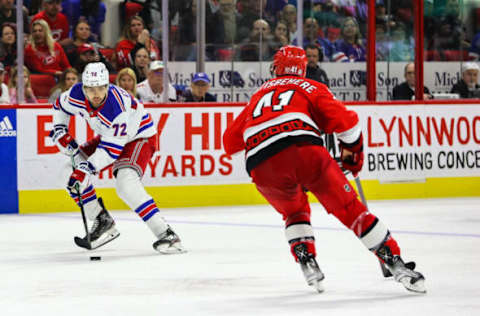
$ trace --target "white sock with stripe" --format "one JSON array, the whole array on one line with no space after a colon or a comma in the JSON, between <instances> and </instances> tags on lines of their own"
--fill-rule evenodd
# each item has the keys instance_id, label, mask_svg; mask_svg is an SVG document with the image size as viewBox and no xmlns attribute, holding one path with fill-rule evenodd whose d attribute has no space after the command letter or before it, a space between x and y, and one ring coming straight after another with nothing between
<instances>
[{"instance_id":1,"label":"white sock with stripe","mask_svg":"<svg viewBox=\"0 0 480 316\"><path fill-rule=\"evenodd\" d=\"M119 196L128 206L138 214L151 230L155 236L158 236L164 232L168 227L168 225L160 214L155 202L151 196L145 190L138 174L133 168L122 168L118 170L116 180L116 189Z\"/></svg>"}]
</instances>

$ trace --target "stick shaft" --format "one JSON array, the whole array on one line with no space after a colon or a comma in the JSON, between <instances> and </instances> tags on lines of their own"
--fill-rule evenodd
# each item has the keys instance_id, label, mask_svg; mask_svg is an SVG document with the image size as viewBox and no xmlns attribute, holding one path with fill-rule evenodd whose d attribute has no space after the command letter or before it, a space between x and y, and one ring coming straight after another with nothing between
<instances>
[{"instance_id":1,"label":"stick shaft","mask_svg":"<svg viewBox=\"0 0 480 316\"><path fill-rule=\"evenodd\" d=\"M359 194L363 204L364 204L367 209L368 209L368 206L363 189L359 176L357 175L358 176L354 177L354 181L355 181L358 193Z\"/></svg>"},{"instance_id":2,"label":"stick shaft","mask_svg":"<svg viewBox=\"0 0 480 316\"><path fill-rule=\"evenodd\" d=\"M81 212L82 219L87 239L89 245L90 243L90 234L88 228L88 226L84 209L83 205L83 201L80 190L80 189L78 182L75 186L75 191L76 189L79 201L78 204L80 208ZM75 165L74 156L71 156L72 167L73 171L75 169Z\"/></svg>"}]
</instances>

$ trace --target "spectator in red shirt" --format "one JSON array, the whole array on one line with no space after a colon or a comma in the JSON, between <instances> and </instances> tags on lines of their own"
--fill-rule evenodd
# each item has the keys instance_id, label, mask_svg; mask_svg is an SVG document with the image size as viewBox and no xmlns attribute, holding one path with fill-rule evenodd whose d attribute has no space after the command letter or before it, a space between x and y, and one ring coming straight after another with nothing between
<instances>
[{"instance_id":1,"label":"spectator in red shirt","mask_svg":"<svg viewBox=\"0 0 480 316\"><path fill-rule=\"evenodd\" d=\"M37 20L42 19L46 21L49 26L54 40L58 42L62 45L66 45L72 42L72 38L68 38L69 32L69 24L66 16L60 12L62 8L61 5L61 0L43 0L43 6L44 10L36 14L32 19L32 23Z\"/></svg>"},{"instance_id":2,"label":"spectator in red shirt","mask_svg":"<svg viewBox=\"0 0 480 316\"><path fill-rule=\"evenodd\" d=\"M59 44L53 40L49 26L46 21L41 19L39 20L35 20L32 24L32 37L29 43L25 49L25 63L30 70L34 72L49 74L57 76L60 76L64 70L71 67L71 66L63 49Z\"/></svg>"},{"instance_id":3,"label":"spectator in red shirt","mask_svg":"<svg viewBox=\"0 0 480 316\"><path fill-rule=\"evenodd\" d=\"M150 37L150 33L145 27L143 19L138 16L132 16L125 26L123 32L122 39L118 42L115 50L117 62L117 69L121 69L125 67L133 65L133 61L130 55L130 51L135 48L145 47L149 53L151 61L160 59L160 52L154 40Z\"/></svg>"}]
</instances>

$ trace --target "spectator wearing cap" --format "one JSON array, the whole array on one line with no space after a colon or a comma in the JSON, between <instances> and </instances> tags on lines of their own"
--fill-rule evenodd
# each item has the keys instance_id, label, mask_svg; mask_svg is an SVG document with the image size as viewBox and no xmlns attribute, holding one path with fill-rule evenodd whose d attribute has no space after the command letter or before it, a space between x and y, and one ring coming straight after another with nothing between
<instances>
[{"instance_id":1,"label":"spectator wearing cap","mask_svg":"<svg viewBox=\"0 0 480 316\"><path fill-rule=\"evenodd\" d=\"M64 70L71 67L71 66L63 49L60 44L54 41L51 34L49 26L45 20L39 19L32 22L32 35L29 43L25 49L25 63L32 72L49 74L57 76L60 76Z\"/></svg>"},{"instance_id":2,"label":"spectator wearing cap","mask_svg":"<svg viewBox=\"0 0 480 316\"><path fill-rule=\"evenodd\" d=\"M216 96L212 95L208 91L210 87L210 80L207 74L203 72L198 72L193 76L192 81L190 88L185 90L180 97L178 101L187 102L217 102Z\"/></svg>"},{"instance_id":3,"label":"spectator wearing cap","mask_svg":"<svg viewBox=\"0 0 480 316\"><path fill-rule=\"evenodd\" d=\"M5 77L5 72L6 72L3 64L1 62L0 64L0 81L1 85L0 94L0 104L9 104L10 102L10 100L8 88L6 84L4 83Z\"/></svg>"},{"instance_id":4,"label":"spectator wearing cap","mask_svg":"<svg viewBox=\"0 0 480 316\"><path fill-rule=\"evenodd\" d=\"M32 20L32 24L37 20L41 19L46 21L50 28L52 35L53 39L62 45L66 45L72 42L72 40L69 36L69 25L67 17L62 13L61 0L43 0L43 10L38 13L34 16Z\"/></svg>"},{"instance_id":5,"label":"spectator wearing cap","mask_svg":"<svg viewBox=\"0 0 480 316\"><path fill-rule=\"evenodd\" d=\"M462 79L452 87L451 93L455 93L460 95L460 98L480 98L480 87L478 83L478 76L480 69L477 63L473 62L465 62L462 66Z\"/></svg>"},{"instance_id":6,"label":"spectator wearing cap","mask_svg":"<svg viewBox=\"0 0 480 316\"><path fill-rule=\"evenodd\" d=\"M87 43L85 43L80 45L77 49L77 57L73 66L79 73L83 73L84 68L88 63L95 62L101 62L105 64L109 72L113 72L114 68L105 58L105 57L96 50L95 47Z\"/></svg>"},{"instance_id":7,"label":"spectator wearing cap","mask_svg":"<svg viewBox=\"0 0 480 316\"><path fill-rule=\"evenodd\" d=\"M398 85L393 88L393 95L392 100L410 100L414 99L415 95L415 63L407 63L404 69L404 76L406 81ZM433 97L428 88L424 86L424 94L423 96L425 100L432 99Z\"/></svg>"},{"instance_id":8,"label":"spectator wearing cap","mask_svg":"<svg viewBox=\"0 0 480 316\"><path fill-rule=\"evenodd\" d=\"M164 71L164 65L162 61L155 60L151 62L149 66L149 71L147 75L147 79L137 85L137 93L140 100L145 103L163 103L164 101L163 79ZM174 87L168 82L168 101L176 101L176 91Z\"/></svg>"},{"instance_id":9,"label":"spectator wearing cap","mask_svg":"<svg viewBox=\"0 0 480 316\"><path fill-rule=\"evenodd\" d=\"M98 61L104 63L109 71L110 72L114 72L115 70L113 66L112 66L98 49L96 49L96 43L89 42L90 34L90 26L84 21L80 21L75 25L74 32L74 39L72 43L63 47L70 63L70 64L75 66L80 58L79 57L79 51L85 51L93 49L95 54L95 61Z\"/></svg>"}]
</instances>

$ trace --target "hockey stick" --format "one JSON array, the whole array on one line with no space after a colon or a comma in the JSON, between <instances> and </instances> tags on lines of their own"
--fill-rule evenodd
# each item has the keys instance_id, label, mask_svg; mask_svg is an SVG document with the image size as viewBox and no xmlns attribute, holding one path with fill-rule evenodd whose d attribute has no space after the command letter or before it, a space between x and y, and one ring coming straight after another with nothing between
<instances>
[{"instance_id":1,"label":"hockey stick","mask_svg":"<svg viewBox=\"0 0 480 316\"><path fill-rule=\"evenodd\" d=\"M83 201L78 183L75 184L75 189L79 199L78 204L80 208L84 227L86 233L87 243L87 249L91 250L91 244L90 239L91 241L90 233L88 229L88 227L85 213L83 205ZM71 158L72 166L73 171L75 168L74 156L72 154ZM78 245L77 239L82 239L80 238L75 236L74 238L74 242Z\"/></svg>"}]
</instances>

